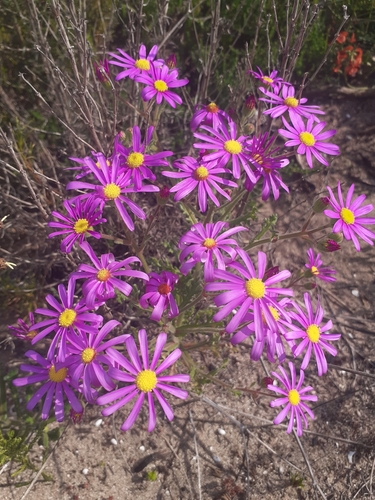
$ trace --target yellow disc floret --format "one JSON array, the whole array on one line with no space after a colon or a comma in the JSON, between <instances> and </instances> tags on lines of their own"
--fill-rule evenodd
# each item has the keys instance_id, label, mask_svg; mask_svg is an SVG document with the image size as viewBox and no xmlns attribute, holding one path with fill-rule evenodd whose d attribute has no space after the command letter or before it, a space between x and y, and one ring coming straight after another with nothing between
<instances>
[{"instance_id":1,"label":"yellow disc floret","mask_svg":"<svg viewBox=\"0 0 375 500\"><path fill-rule=\"evenodd\" d=\"M154 83L154 87L158 92L162 92L162 93L167 91L168 90L168 86L165 81L161 80L156 80Z\"/></svg>"},{"instance_id":2,"label":"yellow disc floret","mask_svg":"<svg viewBox=\"0 0 375 500\"><path fill-rule=\"evenodd\" d=\"M209 112L216 114L218 113L219 109L219 107L215 104L217 103L212 102L206 106L206 111Z\"/></svg>"},{"instance_id":3,"label":"yellow disc floret","mask_svg":"<svg viewBox=\"0 0 375 500\"><path fill-rule=\"evenodd\" d=\"M277 321L278 321L280 317L280 315L276 308L275 308L272 306L268 306L270 311L272 315L276 322ZM261 314L263 322L263 323L267 325L267 322L263 312L263 310Z\"/></svg>"},{"instance_id":4,"label":"yellow disc floret","mask_svg":"<svg viewBox=\"0 0 375 500\"><path fill-rule=\"evenodd\" d=\"M300 396L297 390L295 389L293 389L289 391L288 396L289 403L293 406L297 406L299 404L300 400Z\"/></svg>"},{"instance_id":5,"label":"yellow disc floret","mask_svg":"<svg viewBox=\"0 0 375 500\"><path fill-rule=\"evenodd\" d=\"M119 186L118 186L114 183L109 183L111 184L107 184L104 188L104 194L106 198L111 200L114 199L118 198L121 192L121 190Z\"/></svg>"},{"instance_id":6,"label":"yellow disc floret","mask_svg":"<svg viewBox=\"0 0 375 500\"><path fill-rule=\"evenodd\" d=\"M49 369L48 373L49 377L52 382L56 382L58 383L64 381L67 375L67 368L62 368L56 372L55 367L52 365Z\"/></svg>"},{"instance_id":7,"label":"yellow disc floret","mask_svg":"<svg viewBox=\"0 0 375 500\"><path fill-rule=\"evenodd\" d=\"M310 133L305 131L306 132L301 132L299 135L300 141L305 145L310 147L315 145L315 139L313 135L313 134Z\"/></svg>"},{"instance_id":8,"label":"yellow disc floret","mask_svg":"<svg viewBox=\"0 0 375 500\"><path fill-rule=\"evenodd\" d=\"M210 238L206 238L203 243L203 246L207 248L207 249L211 249L215 247L216 247L216 241L214 239Z\"/></svg>"},{"instance_id":9,"label":"yellow disc floret","mask_svg":"<svg viewBox=\"0 0 375 500\"><path fill-rule=\"evenodd\" d=\"M207 179L209 175L209 172L207 168L203 166L200 166L194 171L193 176L195 180L199 181L203 181Z\"/></svg>"},{"instance_id":10,"label":"yellow disc floret","mask_svg":"<svg viewBox=\"0 0 375 500\"><path fill-rule=\"evenodd\" d=\"M273 79L269 77L265 76L264 75L262 79L265 83L269 84L273 83Z\"/></svg>"},{"instance_id":11,"label":"yellow disc floret","mask_svg":"<svg viewBox=\"0 0 375 500\"><path fill-rule=\"evenodd\" d=\"M229 140L224 143L224 149L229 153L235 155L240 154L242 151L242 146L238 141L234 140Z\"/></svg>"},{"instance_id":12,"label":"yellow disc floret","mask_svg":"<svg viewBox=\"0 0 375 500\"><path fill-rule=\"evenodd\" d=\"M26 335L27 339L31 340L36 336L38 332L35 330L31 330L33 331L29 331Z\"/></svg>"},{"instance_id":13,"label":"yellow disc floret","mask_svg":"<svg viewBox=\"0 0 375 500\"><path fill-rule=\"evenodd\" d=\"M251 280L246 281L245 286L246 292L248 296L254 299L259 299L264 297L265 293L265 285L261 279L253 278L249 279Z\"/></svg>"},{"instance_id":14,"label":"yellow disc floret","mask_svg":"<svg viewBox=\"0 0 375 500\"><path fill-rule=\"evenodd\" d=\"M155 372L151 370L144 370L140 372L139 372L136 378L136 379L135 383L137 388L141 391L145 393L151 392L156 386L157 382L157 377Z\"/></svg>"},{"instance_id":15,"label":"yellow disc floret","mask_svg":"<svg viewBox=\"0 0 375 500\"><path fill-rule=\"evenodd\" d=\"M340 216L344 223L351 225L352 224L355 222L355 218L354 214L351 210L346 208L342 208L340 212Z\"/></svg>"},{"instance_id":16,"label":"yellow disc floret","mask_svg":"<svg viewBox=\"0 0 375 500\"><path fill-rule=\"evenodd\" d=\"M320 275L319 274L319 271L317 267L316 266L312 266L310 269L311 273L316 276Z\"/></svg>"},{"instance_id":17,"label":"yellow disc floret","mask_svg":"<svg viewBox=\"0 0 375 500\"><path fill-rule=\"evenodd\" d=\"M61 313L60 313L58 321L60 327L69 327L73 324L75 320L77 315L75 311L73 309L69 309L67 308Z\"/></svg>"},{"instance_id":18,"label":"yellow disc floret","mask_svg":"<svg viewBox=\"0 0 375 500\"><path fill-rule=\"evenodd\" d=\"M139 59L135 61L135 66L136 68L141 70L148 71L150 70L150 62L146 59Z\"/></svg>"},{"instance_id":19,"label":"yellow disc floret","mask_svg":"<svg viewBox=\"0 0 375 500\"><path fill-rule=\"evenodd\" d=\"M284 104L289 107L292 108L296 108L298 106L299 102L296 98L292 97L288 97L284 100Z\"/></svg>"},{"instance_id":20,"label":"yellow disc floret","mask_svg":"<svg viewBox=\"0 0 375 500\"><path fill-rule=\"evenodd\" d=\"M253 158L257 163L261 165L263 164L263 160L262 156L258 154L254 154L253 157Z\"/></svg>"},{"instance_id":21,"label":"yellow disc floret","mask_svg":"<svg viewBox=\"0 0 375 500\"><path fill-rule=\"evenodd\" d=\"M89 227L89 223L87 219L78 219L75 223L73 227L75 233L77 234L81 234L87 231Z\"/></svg>"},{"instance_id":22,"label":"yellow disc floret","mask_svg":"<svg viewBox=\"0 0 375 500\"><path fill-rule=\"evenodd\" d=\"M88 364L92 362L96 356L96 351L92 348L88 347L83 350L81 356L82 361L86 364Z\"/></svg>"},{"instance_id":23,"label":"yellow disc floret","mask_svg":"<svg viewBox=\"0 0 375 500\"><path fill-rule=\"evenodd\" d=\"M306 333L309 339L312 343L317 343L319 342L320 334L320 329L316 324L312 324L307 328Z\"/></svg>"},{"instance_id":24,"label":"yellow disc floret","mask_svg":"<svg viewBox=\"0 0 375 500\"><path fill-rule=\"evenodd\" d=\"M141 166L143 164L144 160L144 156L142 153L134 152L128 156L127 163L128 167L133 168L137 168Z\"/></svg>"},{"instance_id":25,"label":"yellow disc floret","mask_svg":"<svg viewBox=\"0 0 375 500\"><path fill-rule=\"evenodd\" d=\"M97 280L103 282L107 281L111 276L111 274L109 270L107 269L103 269L99 270L96 276Z\"/></svg>"}]
</instances>

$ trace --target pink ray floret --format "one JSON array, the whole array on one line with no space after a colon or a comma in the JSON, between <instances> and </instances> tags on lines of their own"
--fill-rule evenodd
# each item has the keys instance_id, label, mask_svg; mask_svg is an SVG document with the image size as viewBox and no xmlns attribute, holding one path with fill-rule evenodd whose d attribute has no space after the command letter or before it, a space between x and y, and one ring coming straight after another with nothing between
<instances>
[{"instance_id":1,"label":"pink ray floret","mask_svg":"<svg viewBox=\"0 0 375 500\"><path fill-rule=\"evenodd\" d=\"M116 81L128 77L134 80L136 76L148 73L150 70L152 64L161 65L165 62L162 60L155 60L158 50L158 46L154 45L147 56L146 46L142 44L139 50L139 58L135 60L121 49L117 49L121 55L113 53L108 54L117 60L108 61L110 64L125 68L125 70L120 72L116 77Z\"/></svg>"},{"instance_id":2,"label":"pink ray floret","mask_svg":"<svg viewBox=\"0 0 375 500\"><path fill-rule=\"evenodd\" d=\"M159 274L154 272L150 272L149 280L146 284L146 293L140 297L140 306L146 309L149 305L154 308L150 318L156 321L160 321L165 310L169 307L170 310L168 316L170 319L178 315L179 311L176 301L172 293L178 281L178 276L175 274L168 271L163 271Z\"/></svg>"}]
</instances>

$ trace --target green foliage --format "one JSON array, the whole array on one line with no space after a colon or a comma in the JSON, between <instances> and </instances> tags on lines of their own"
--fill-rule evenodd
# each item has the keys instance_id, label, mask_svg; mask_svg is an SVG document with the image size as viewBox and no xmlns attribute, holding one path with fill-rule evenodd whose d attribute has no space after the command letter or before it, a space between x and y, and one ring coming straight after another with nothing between
<instances>
[{"instance_id":1,"label":"green foliage","mask_svg":"<svg viewBox=\"0 0 375 500\"><path fill-rule=\"evenodd\" d=\"M157 471L155 470L151 470L146 472L146 477L147 481L149 481L153 482L157 480Z\"/></svg>"}]
</instances>

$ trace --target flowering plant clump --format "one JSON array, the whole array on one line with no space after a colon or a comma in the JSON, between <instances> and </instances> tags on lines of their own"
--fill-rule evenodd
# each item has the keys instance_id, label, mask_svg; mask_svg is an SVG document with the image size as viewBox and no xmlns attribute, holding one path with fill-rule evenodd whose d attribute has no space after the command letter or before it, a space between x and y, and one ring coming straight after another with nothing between
<instances>
[{"instance_id":1,"label":"flowering plant clump","mask_svg":"<svg viewBox=\"0 0 375 500\"><path fill-rule=\"evenodd\" d=\"M70 263L70 276L45 298L50 307L30 312L28 324L20 318L18 325L9 327L14 336L35 346L42 340L47 345L46 356L28 350L25 355L35 364L21 365L21 370L30 374L13 380L16 387L39 383L26 408L31 410L42 400L41 418L47 419L53 406L57 421L64 420L64 398L69 402L73 421L81 420L85 404L101 405L105 418L132 403L120 429L127 431L135 424L145 400L148 406L148 431L154 430L160 408L170 422L174 418L173 397L185 399L189 396L184 384L192 381L197 388L207 378L190 353L210 344L200 336L213 335L212 342L229 342L234 346L249 341L251 364L264 357L278 365L272 376L276 379L261 396L279 396L270 402L271 408L283 407L273 421L278 426L289 414L288 433L295 427L299 436L314 415L308 404L318 401L311 386L304 387L305 370L316 365L319 377L327 374L329 358L338 354L340 335L323 309L321 288L331 286L339 276L335 269L324 266L325 252L339 252L349 239L360 252L359 238L373 246L375 235L367 226L375 224L375 218L367 217L374 205L365 203L364 193L353 199L354 185L349 188L344 202L340 182L312 204L307 218L298 232L281 234L275 212L259 224L259 207L267 200L289 199L289 187L284 174L294 155L305 155L308 167L327 165L340 153L338 145L325 141L335 136L336 130L323 130L331 121L320 122L324 111L317 105L306 105L307 98L275 69L267 75L260 68L246 72L263 86L247 90L242 104L195 100L186 101L189 79L180 77L175 54L163 60L156 44L149 50L142 44L135 59L121 49L95 65L96 78L114 91L114 126L105 146L82 154L72 151L74 177L65 187L73 196L63 201L66 215L54 210L48 226L55 229L48 237L62 236L60 248ZM274 244L282 244L295 237L305 244L300 261L303 270L297 270L286 253L282 271L274 260ZM183 115L187 118L183 145L174 147L170 136L165 142L158 126L173 116L170 133ZM118 118L117 97L133 111ZM127 85L136 90L134 102L120 92ZM109 64L121 69L113 81ZM311 226L318 218L325 219L324 224ZM289 357L289 375L282 365ZM133 337L137 328L139 348ZM143 324L149 323L148 336ZM271 122L277 118L283 126Z\"/></svg>"}]
</instances>

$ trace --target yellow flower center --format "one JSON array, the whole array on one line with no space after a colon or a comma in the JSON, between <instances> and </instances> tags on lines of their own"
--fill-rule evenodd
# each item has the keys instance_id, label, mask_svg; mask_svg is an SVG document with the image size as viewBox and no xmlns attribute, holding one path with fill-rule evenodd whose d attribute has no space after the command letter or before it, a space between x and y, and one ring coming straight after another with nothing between
<instances>
[{"instance_id":1,"label":"yellow flower center","mask_svg":"<svg viewBox=\"0 0 375 500\"><path fill-rule=\"evenodd\" d=\"M98 161L94 164L96 165L98 169L101 169L100 162ZM111 164L109 160L106 160L106 164L109 168Z\"/></svg>"},{"instance_id":2,"label":"yellow flower center","mask_svg":"<svg viewBox=\"0 0 375 500\"><path fill-rule=\"evenodd\" d=\"M146 59L139 59L135 61L135 66L136 68L141 70L148 71L150 70L150 62Z\"/></svg>"},{"instance_id":3,"label":"yellow flower center","mask_svg":"<svg viewBox=\"0 0 375 500\"><path fill-rule=\"evenodd\" d=\"M279 320L280 316L279 311L278 313L277 309L272 306L268 306L271 313L276 322ZM265 317L263 311L262 312L261 314L264 325L265 324L267 324L266 318Z\"/></svg>"},{"instance_id":4,"label":"yellow flower center","mask_svg":"<svg viewBox=\"0 0 375 500\"><path fill-rule=\"evenodd\" d=\"M288 97L284 100L284 104L289 107L294 108L296 108L298 106L299 102L296 98L292 97Z\"/></svg>"},{"instance_id":5,"label":"yellow flower center","mask_svg":"<svg viewBox=\"0 0 375 500\"><path fill-rule=\"evenodd\" d=\"M82 361L86 364L88 364L92 362L96 356L96 351L92 348L85 348L82 352L81 357Z\"/></svg>"},{"instance_id":6,"label":"yellow flower center","mask_svg":"<svg viewBox=\"0 0 375 500\"><path fill-rule=\"evenodd\" d=\"M346 208L342 208L340 212L340 216L344 223L351 225L352 224L355 222L355 218L354 213L350 210Z\"/></svg>"},{"instance_id":7,"label":"yellow flower center","mask_svg":"<svg viewBox=\"0 0 375 500\"><path fill-rule=\"evenodd\" d=\"M128 157L127 161L127 165L131 168L136 168L140 167L143 164L144 160L144 155L140 153L134 152L136 153L131 153Z\"/></svg>"},{"instance_id":8,"label":"yellow flower center","mask_svg":"<svg viewBox=\"0 0 375 500\"><path fill-rule=\"evenodd\" d=\"M99 270L96 276L97 280L103 282L107 281L111 276L111 274L109 270L105 269L100 269L102 270Z\"/></svg>"},{"instance_id":9,"label":"yellow flower center","mask_svg":"<svg viewBox=\"0 0 375 500\"><path fill-rule=\"evenodd\" d=\"M218 113L219 109L219 107L213 102L212 102L206 106L206 111L209 112L216 114Z\"/></svg>"},{"instance_id":10,"label":"yellow flower center","mask_svg":"<svg viewBox=\"0 0 375 500\"><path fill-rule=\"evenodd\" d=\"M159 293L163 295L166 295L171 292L171 288L168 284L164 283L164 284L159 285L157 290L158 290Z\"/></svg>"},{"instance_id":11,"label":"yellow flower center","mask_svg":"<svg viewBox=\"0 0 375 500\"><path fill-rule=\"evenodd\" d=\"M311 273L316 276L320 275L319 274L318 268L316 266L312 266L310 269Z\"/></svg>"},{"instance_id":12,"label":"yellow flower center","mask_svg":"<svg viewBox=\"0 0 375 500\"><path fill-rule=\"evenodd\" d=\"M109 183L111 184L107 184L104 188L104 194L106 198L111 200L114 199L118 198L121 192L121 190L119 186L118 186L114 183Z\"/></svg>"},{"instance_id":13,"label":"yellow flower center","mask_svg":"<svg viewBox=\"0 0 375 500\"><path fill-rule=\"evenodd\" d=\"M293 406L297 406L299 404L300 400L300 396L297 390L295 389L293 389L289 391L288 396L289 403Z\"/></svg>"},{"instance_id":14,"label":"yellow flower center","mask_svg":"<svg viewBox=\"0 0 375 500\"><path fill-rule=\"evenodd\" d=\"M316 324L312 324L307 328L306 333L309 339L312 343L317 343L319 342L320 334L320 329Z\"/></svg>"},{"instance_id":15,"label":"yellow flower center","mask_svg":"<svg viewBox=\"0 0 375 500\"><path fill-rule=\"evenodd\" d=\"M75 223L73 227L75 233L77 234L81 234L87 231L89 227L89 223L87 219L78 219Z\"/></svg>"},{"instance_id":16,"label":"yellow flower center","mask_svg":"<svg viewBox=\"0 0 375 500\"><path fill-rule=\"evenodd\" d=\"M254 154L253 157L253 158L257 163L261 165L263 164L263 160L262 156L258 154Z\"/></svg>"},{"instance_id":17,"label":"yellow flower center","mask_svg":"<svg viewBox=\"0 0 375 500\"><path fill-rule=\"evenodd\" d=\"M241 145L238 141L234 140L229 140L224 143L224 148L228 153L236 155L242 152L242 147Z\"/></svg>"},{"instance_id":18,"label":"yellow flower center","mask_svg":"<svg viewBox=\"0 0 375 500\"><path fill-rule=\"evenodd\" d=\"M168 87L165 81L161 80L156 80L154 83L154 88L159 92L164 92L168 90Z\"/></svg>"},{"instance_id":19,"label":"yellow flower center","mask_svg":"<svg viewBox=\"0 0 375 500\"><path fill-rule=\"evenodd\" d=\"M207 179L209 175L209 172L207 168L202 166L199 166L194 172L193 176L195 180L199 181L203 181Z\"/></svg>"},{"instance_id":20,"label":"yellow flower center","mask_svg":"<svg viewBox=\"0 0 375 500\"><path fill-rule=\"evenodd\" d=\"M307 146L314 146L315 142L315 138L314 137L311 133L307 132L301 132L299 135L299 137L302 143Z\"/></svg>"},{"instance_id":21,"label":"yellow flower center","mask_svg":"<svg viewBox=\"0 0 375 500\"><path fill-rule=\"evenodd\" d=\"M263 78L262 78L265 83L269 84L273 83L273 79L272 79L269 77L264 76Z\"/></svg>"},{"instance_id":22,"label":"yellow flower center","mask_svg":"<svg viewBox=\"0 0 375 500\"><path fill-rule=\"evenodd\" d=\"M207 249L211 249L215 247L216 247L216 241L214 239L210 238L206 238L203 243L203 246L207 248Z\"/></svg>"},{"instance_id":23,"label":"yellow flower center","mask_svg":"<svg viewBox=\"0 0 375 500\"><path fill-rule=\"evenodd\" d=\"M31 330L33 331L29 331L26 335L27 339L31 340L32 339L36 336L38 332L35 330Z\"/></svg>"},{"instance_id":24,"label":"yellow flower center","mask_svg":"<svg viewBox=\"0 0 375 500\"><path fill-rule=\"evenodd\" d=\"M136 379L135 383L137 388L141 391L145 393L151 392L156 386L157 382L157 377L155 372L151 370L144 370L140 372L139 372L136 378Z\"/></svg>"},{"instance_id":25,"label":"yellow flower center","mask_svg":"<svg viewBox=\"0 0 375 500\"><path fill-rule=\"evenodd\" d=\"M261 279L253 278L249 279L251 280L246 281L245 286L246 292L248 296L253 298L254 299L258 299L264 297L265 293L265 285L262 281Z\"/></svg>"},{"instance_id":26,"label":"yellow flower center","mask_svg":"<svg viewBox=\"0 0 375 500\"><path fill-rule=\"evenodd\" d=\"M58 383L64 381L67 375L67 368L62 368L56 372L55 369L56 368L52 365L49 370L48 373L49 377L52 382L56 382Z\"/></svg>"},{"instance_id":27,"label":"yellow flower center","mask_svg":"<svg viewBox=\"0 0 375 500\"><path fill-rule=\"evenodd\" d=\"M58 322L60 327L69 327L73 324L75 320L77 315L75 311L71 309L65 309L59 316Z\"/></svg>"}]
</instances>

